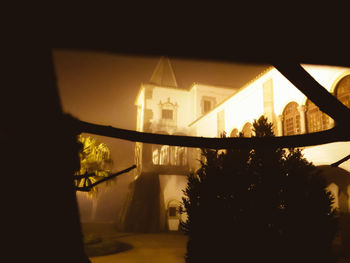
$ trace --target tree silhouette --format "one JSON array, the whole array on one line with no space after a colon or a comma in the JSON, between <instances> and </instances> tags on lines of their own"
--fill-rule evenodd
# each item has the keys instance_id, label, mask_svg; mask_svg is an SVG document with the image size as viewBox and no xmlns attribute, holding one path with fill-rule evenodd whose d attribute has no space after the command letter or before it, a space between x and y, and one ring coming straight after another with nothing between
<instances>
[{"instance_id":1,"label":"tree silhouette","mask_svg":"<svg viewBox=\"0 0 350 263\"><path fill-rule=\"evenodd\" d=\"M76 173L75 184L78 191L90 186L94 184L98 181L111 175L111 171L113 162L110 151L106 144L100 142L94 138L90 137L91 136L85 137L79 134L78 141L81 147L79 153L80 165L80 169ZM92 195L96 195L98 191L96 187L90 187L89 194ZM82 176L85 174L90 174L93 176L86 177Z\"/></svg>"},{"instance_id":2,"label":"tree silhouette","mask_svg":"<svg viewBox=\"0 0 350 263\"><path fill-rule=\"evenodd\" d=\"M195 173L188 176L188 183L183 200L184 209L188 214L188 220L182 223L182 227L189 238L187 246L186 262L202 262L209 259L218 262L223 262L229 260L240 262L254 262L264 260L271 262L331 262L331 244L337 229L337 223L335 212L331 207L332 199L330 193L325 190L326 182L316 172L316 168L303 157L301 151L297 149L283 149L276 147L265 148L240 150L229 149L224 151L203 149L202 154L204 158L199 169ZM265 117L260 117L253 125L256 137L274 137L272 126Z\"/></svg>"},{"instance_id":3,"label":"tree silhouette","mask_svg":"<svg viewBox=\"0 0 350 263\"><path fill-rule=\"evenodd\" d=\"M13 52L4 52L3 62L7 70L3 81L6 87L3 91L2 116L3 123L1 131L4 149L8 149L3 160L5 164L5 173L12 176L4 176L5 181L4 185L16 186L16 193L21 193L22 198L11 198L11 202L4 202L4 225L13 227L21 236L21 243L26 245L18 245L17 235L13 235L13 231L5 231L5 246L3 250L13 261L60 262L89 262L84 252L74 185L72 181L78 157L76 146L76 135L89 130L96 134L143 142L144 137L149 138L142 133L136 135L133 133L111 134L108 129L101 130L98 125L89 126L85 123L73 123L64 116L58 92L51 47L47 48L22 45L15 48ZM284 65L291 65L291 69L284 70L284 75L290 80L299 80L298 88L303 92L307 86L315 97L314 103L335 120L340 127L332 132L310 137L287 137L277 142L282 147L307 145L311 141L313 145L334 141L349 141L349 129L347 125L350 110L344 109L337 113L333 109L333 105L325 100L326 95L330 98L331 94L322 95L317 99L318 89L314 89L315 83L305 83L306 74L293 74L299 70L293 61L314 64L349 66L345 56L345 50L340 49L337 41L337 48L328 48L329 52L315 53L307 58L308 52L300 52L297 58L290 56L283 57L279 54L266 52L264 57L259 56L261 49L256 49L254 55L250 48L235 52L231 44L227 49L215 49L208 55L208 48L198 52L198 45L191 51L181 52L174 46L167 50L169 54L186 56L193 53L195 58L227 59L232 60L266 62L276 66L276 61L284 61ZM220 144L210 144L215 148L229 148L234 145L238 148L246 147L255 141L225 141ZM33 151L25 157L20 165L15 157L24 144ZM180 146L199 147L210 146L205 139L201 141L201 146L193 146L192 137L183 141L189 145L184 145L181 138L175 142ZM163 144L174 143L173 137L163 137L162 141L155 137L148 142ZM148 52L158 54L160 46L155 46ZM54 152L48 142L52 141L52 137L56 138ZM31 215L24 221L22 215ZM338 50L338 56L334 56L334 50ZM31 173L35 175L35 179L27 175ZM139 49L139 53L145 53L144 49ZM325 101L323 109L319 104ZM108 48L99 48L105 52ZM331 111L339 117L332 116ZM124 51L119 47L119 53ZM36 241L31 240L35 235ZM27 136L33 139L28 141Z\"/></svg>"},{"instance_id":4,"label":"tree silhouette","mask_svg":"<svg viewBox=\"0 0 350 263\"><path fill-rule=\"evenodd\" d=\"M75 165L75 173L74 177L75 185L75 189L78 191L88 192L92 196L96 196L98 191L96 186L104 182L110 182L114 178L120 175L128 172L136 168L136 165L132 165L132 166L128 168L112 174L111 169L113 164L113 160L111 158L111 154L106 144L102 143L91 137L83 137L82 135L78 135L78 140L76 144L76 147L79 154L79 161L80 165ZM68 115L67 118L73 118Z\"/></svg>"}]
</instances>

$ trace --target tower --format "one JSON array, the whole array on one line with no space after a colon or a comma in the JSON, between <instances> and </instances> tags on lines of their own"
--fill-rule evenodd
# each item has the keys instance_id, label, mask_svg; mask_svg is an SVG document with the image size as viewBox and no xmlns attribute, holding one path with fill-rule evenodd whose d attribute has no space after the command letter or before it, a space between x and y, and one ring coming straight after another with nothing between
<instances>
[{"instance_id":1,"label":"tower","mask_svg":"<svg viewBox=\"0 0 350 263\"><path fill-rule=\"evenodd\" d=\"M169 230L178 230L180 221L185 219L186 215L179 213L183 192L187 185L187 174L199 166L200 151L196 149L175 146L148 144L136 142L135 147L135 162L136 166L135 176L125 210L122 214L123 231L134 232L151 232ZM137 131L173 135L189 135L196 136L197 132L190 124L196 120L201 118L212 110L221 102L234 93L233 88L213 86L195 83L189 88L180 87L170 60L166 57L161 57L149 81L141 85L139 92L135 101L137 108Z\"/></svg>"},{"instance_id":2,"label":"tower","mask_svg":"<svg viewBox=\"0 0 350 263\"><path fill-rule=\"evenodd\" d=\"M140 143L136 143L135 148L135 162L137 166L134 180L123 220L124 231L134 231L149 232L169 230L178 230L181 214L180 216L179 209L182 195L182 191L186 186L189 169L187 148L182 147L163 145L156 145ZM137 107L137 131L176 135L188 135L188 125L191 120L190 111L189 91L178 86L174 71L169 58L161 57L148 83L142 83L135 104Z\"/></svg>"}]
</instances>

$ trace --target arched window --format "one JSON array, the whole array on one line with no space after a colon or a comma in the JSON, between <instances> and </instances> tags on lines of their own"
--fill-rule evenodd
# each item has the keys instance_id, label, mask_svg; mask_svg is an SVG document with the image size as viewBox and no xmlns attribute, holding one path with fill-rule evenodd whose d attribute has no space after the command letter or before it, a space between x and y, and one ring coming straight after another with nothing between
<instances>
[{"instance_id":1,"label":"arched window","mask_svg":"<svg viewBox=\"0 0 350 263\"><path fill-rule=\"evenodd\" d=\"M155 148L152 153L152 160L153 164L158 165L159 163L159 152L158 148Z\"/></svg>"},{"instance_id":2,"label":"arched window","mask_svg":"<svg viewBox=\"0 0 350 263\"><path fill-rule=\"evenodd\" d=\"M168 227L170 231L178 231L179 229L181 214L180 212L181 202L177 200L171 200L168 204L167 210L168 218Z\"/></svg>"},{"instance_id":3,"label":"arched window","mask_svg":"<svg viewBox=\"0 0 350 263\"><path fill-rule=\"evenodd\" d=\"M173 164L171 165L182 166L187 165L187 149L188 148L179 146L175 146L173 147L172 147L174 162L170 164ZM176 132L172 135L186 136L186 134L181 132Z\"/></svg>"},{"instance_id":4,"label":"arched window","mask_svg":"<svg viewBox=\"0 0 350 263\"><path fill-rule=\"evenodd\" d=\"M183 147L175 146L174 151L174 157L175 157L174 161L174 165L181 166L186 165L187 163L187 148Z\"/></svg>"},{"instance_id":5,"label":"arched window","mask_svg":"<svg viewBox=\"0 0 350 263\"><path fill-rule=\"evenodd\" d=\"M163 145L160 150L160 160L159 164L162 165L168 165L169 163L169 146L167 145Z\"/></svg>"},{"instance_id":6,"label":"arched window","mask_svg":"<svg viewBox=\"0 0 350 263\"><path fill-rule=\"evenodd\" d=\"M331 128L330 125L330 117L326 114L321 111L314 103L309 100L307 100L306 105L306 110L307 128L309 133L321 131L326 130Z\"/></svg>"},{"instance_id":7,"label":"arched window","mask_svg":"<svg viewBox=\"0 0 350 263\"><path fill-rule=\"evenodd\" d=\"M235 128L231 131L230 136L231 137L238 137L238 130L239 129Z\"/></svg>"},{"instance_id":8,"label":"arched window","mask_svg":"<svg viewBox=\"0 0 350 263\"><path fill-rule=\"evenodd\" d=\"M350 108L350 75L347 75L339 81L337 85L335 90L335 94L338 100L342 102L343 104L349 108Z\"/></svg>"},{"instance_id":9,"label":"arched window","mask_svg":"<svg viewBox=\"0 0 350 263\"><path fill-rule=\"evenodd\" d=\"M301 127L300 118L300 114L298 110L298 104L295 102L291 102L286 105L286 106L283 112L283 135L296 135L301 133L301 132L300 125Z\"/></svg>"},{"instance_id":10,"label":"arched window","mask_svg":"<svg viewBox=\"0 0 350 263\"><path fill-rule=\"evenodd\" d=\"M179 152L179 157L180 165L187 165L187 148L184 147L180 147Z\"/></svg>"},{"instance_id":11,"label":"arched window","mask_svg":"<svg viewBox=\"0 0 350 263\"><path fill-rule=\"evenodd\" d=\"M251 123L248 122L243 126L242 131L244 137L251 137L252 135L252 129L253 127Z\"/></svg>"},{"instance_id":12,"label":"arched window","mask_svg":"<svg viewBox=\"0 0 350 263\"><path fill-rule=\"evenodd\" d=\"M169 149L169 153L170 165L174 166L175 164L176 166L176 150L177 146L170 146Z\"/></svg>"}]
</instances>

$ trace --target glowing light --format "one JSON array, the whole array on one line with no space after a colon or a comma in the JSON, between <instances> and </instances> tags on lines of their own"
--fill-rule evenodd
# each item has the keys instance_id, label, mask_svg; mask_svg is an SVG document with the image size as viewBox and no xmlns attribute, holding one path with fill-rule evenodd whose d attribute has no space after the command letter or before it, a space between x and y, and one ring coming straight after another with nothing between
<instances>
[{"instance_id":1,"label":"glowing light","mask_svg":"<svg viewBox=\"0 0 350 263\"><path fill-rule=\"evenodd\" d=\"M91 174L95 174L97 178L98 177L105 177L110 175L111 173L112 162L110 150L108 148L106 144L99 142L95 139L91 137L85 137L79 134L78 140L82 145L82 149L79 153L80 161L80 170L75 175ZM84 187L85 181L84 179L78 181L77 186L80 187ZM97 181L95 177L88 177L91 184L95 183ZM90 196L96 194L96 188L91 188L93 189L89 192Z\"/></svg>"}]
</instances>

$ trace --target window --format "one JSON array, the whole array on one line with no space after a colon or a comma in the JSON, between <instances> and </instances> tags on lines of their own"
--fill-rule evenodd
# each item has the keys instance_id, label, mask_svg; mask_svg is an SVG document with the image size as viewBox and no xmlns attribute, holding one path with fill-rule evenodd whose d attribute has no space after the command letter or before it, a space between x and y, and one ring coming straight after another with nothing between
<instances>
[{"instance_id":1,"label":"window","mask_svg":"<svg viewBox=\"0 0 350 263\"><path fill-rule=\"evenodd\" d=\"M283 135L296 135L301 133L300 124L300 114L298 110L298 104L295 102L290 102L285 108L283 112Z\"/></svg>"},{"instance_id":2,"label":"window","mask_svg":"<svg viewBox=\"0 0 350 263\"><path fill-rule=\"evenodd\" d=\"M204 109L204 113L206 113L210 111L211 109L211 101L207 100L204 100L204 107L203 105Z\"/></svg>"},{"instance_id":3,"label":"window","mask_svg":"<svg viewBox=\"0 0 350 263\"><path fill-rule=\"evenodd\" d=\"M205 114L212 110L216 104L216 98L211 96L202 96L200 103L201 109L201 114Z\"/></svg>"},{"instance_id":4,"label":"window","mask_svg":"<svg viewBox=\"0 0 350 263\"><path fill-rule=\"evenodd\" d=\"M172 120L173 118L173 110L166 109L162 109L162 119L168 119Z\"/></svg>"},{"instance_id":5,"label":"window","mask_svg":"<svg viewBox=\"0 0 350 263\"><path fill-rule=\"evenodd\" d=\"M177 208L175 207L169 207L169 217L176 217L177 215Z\"/></svg>"},{"instance_id":6,"label":"window","mask_svg":"<svg viewBox=\"0 0 350 263\"><path fill-rule=\"evenodd\" d=\"M338 83L335 91L337 99L343 103L343 104L349 108L350 108L350 75L347 75L338 82L340 83Z\"/></svg>"},{"instance_id":7,"label":"window","mask_svg":"<svg viewBox=\"0 0 350 263\"><path fill-rule=\"evenodd\" d=\"M174 128L175 130L177 126L177 118L178 104L175 102L171 102L170 98L166 98L168 99L164 102L160 101L159 104L159 122L156 124L159 125L156 129L166 130L164 131L170 132L174 132Z\"/></svg>"},{"instance_id":8,"label":"window","mask_svg":"<svg viewBox=\"0 0 350 263\"><path fill-rule=\"evenodd\" d=\"M161 165L168 165L170 160L168 159L170 159L169 152L169 146L167 145L163 145L160 150L160 154L159 163Z\"/></svg>"},{"instance_id":9,"label":"window","mask_svg":"<svg viewBox=\"0 0 350 263\"><path fill-rule=\"evenodd\" d=\"M307 128L309 133L316 132L329 129L330 127L330 117L321 111L314 103L309 100L307 100L306 104L306 108Z\"/></svg>"},{"instance_id":10,"label":"window","mask_svg":"<svg viewBox=\"0 0 350 263\"><path fill-rule=\"evenodd\" d=\"M155 149L152 154L152 160L153 164L154 164L158 165L159 163L159 153L158 149Z\"/></svg>"},{"instance_id":11,"label":"window","mask_svg":"<svg viewBox=\"0 0 350 263\"><path fill-rule=\"evenodd\" d=\"M230 136L231 137L238 137L239 133L238 135L238 130L239 129L235 128L231 131Z\"/></svg>"},{"instance_id":12,"label":"window","mask_svg":"<svg viewBox=\"0 0 350 263\"><path fill-rule=\"evenodd\" d=\"M242 131L243 137L251 137L252 135L252 124L248 122L243 126Z\"/></svg>"}]
</instances>

